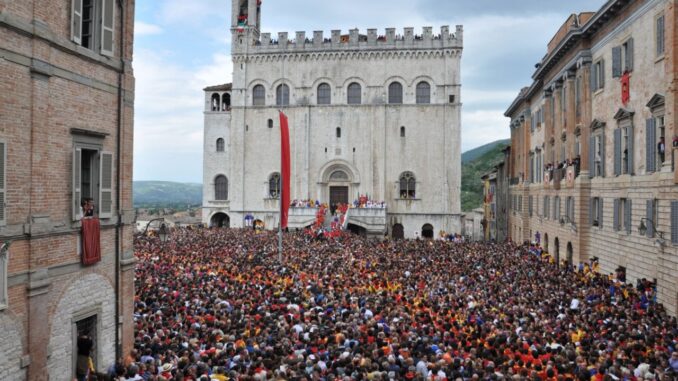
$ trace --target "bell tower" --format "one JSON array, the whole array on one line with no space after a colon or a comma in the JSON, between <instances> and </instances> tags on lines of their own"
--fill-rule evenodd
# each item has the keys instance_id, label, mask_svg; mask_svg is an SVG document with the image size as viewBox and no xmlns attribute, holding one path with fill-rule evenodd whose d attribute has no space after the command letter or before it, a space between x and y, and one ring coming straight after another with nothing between
<instances>
[{"instance_id":1,"label":"bell tower","mask_svg":"<svg viewBox=\"0 0 678 381\"><path fill-rule=\"evenodd\" d=\"M259 40L260 30L262 0L232 0L232 21L231 25L232 43L232 51L241 53L246 52L248 46L252 46Z\"/></svg>"}]
</instances>

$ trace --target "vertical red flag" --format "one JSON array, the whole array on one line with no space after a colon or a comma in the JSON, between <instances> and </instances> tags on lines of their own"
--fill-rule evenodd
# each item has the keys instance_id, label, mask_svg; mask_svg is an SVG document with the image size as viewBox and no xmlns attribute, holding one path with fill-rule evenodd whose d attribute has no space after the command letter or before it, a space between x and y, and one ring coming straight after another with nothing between
<instances>
[{"instance_id":1,"label":"vertical red flag","mask_svg":"<svg viewBox=\"0 0 678 381\"><path fill-rule=\"evenodd\" d=\"M288 117L281 111L279 112L281 135L281 193L280 197L281 207L281 226L284 230L288 225L288 219L290 199L290 151L289 138Z\"/></svg>"},{"instance_id":2,"label":"vertical red flag","mask_svg":"<svg viewBox=\"0 0 678 381\"><path fill-rule=\"evenodd\" d=\"M623 104L626 105L628 102L630 98L630 76L628 72L628 71L622 75L621 80L621 99Z\"/></svg>"}]
</instances>

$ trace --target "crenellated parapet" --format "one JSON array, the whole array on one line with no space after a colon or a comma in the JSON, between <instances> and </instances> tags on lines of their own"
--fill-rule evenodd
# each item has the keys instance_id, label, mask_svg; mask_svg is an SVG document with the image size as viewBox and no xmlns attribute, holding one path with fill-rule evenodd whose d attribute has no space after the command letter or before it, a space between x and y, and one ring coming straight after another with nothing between
<instances>
[{"instance_id":1,"label":"crenellated parapet","mask_svg":"<svg viewBox=\"0 0 678 381\"><path fill-rule=\"evenodd\" d=\"M386 28L384 34L379 34L377 29L368 29L366 34L360 33L360 29L350 29L347 34L339 30L332 30L330 35L326 36L323 31L314 31L312 36L303 31L297 32L292 39L287 32L279 32L277 39L273 39L270 33L261 33L259 40L254 40L252 46L247 47L247 53L251 54L264 53L288 53L322 51L327 52L334 51L379 50L420 49L461 49L463 45L463 26L457 25L454 33L450 32L449 26L442 26L438 34L433 34L433 27L423 27L420 35L415 33L414 28L410 27L403 28L402 33L396 33L396 28ZM234 46L234 54L245 52L245 47ZM242 33L235 29L234 33Z\"/></svg>"}]
</instances>

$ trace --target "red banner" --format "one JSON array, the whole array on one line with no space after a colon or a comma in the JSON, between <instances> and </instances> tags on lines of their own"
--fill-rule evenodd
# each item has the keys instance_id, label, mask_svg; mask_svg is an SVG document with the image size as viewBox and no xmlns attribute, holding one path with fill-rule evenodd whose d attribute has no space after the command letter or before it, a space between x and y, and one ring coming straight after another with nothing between
<instances>
[{"instance_id":1,"label":"red banner","mask_svg":"<svg viewBox=\"0 0 678 381\"><path fill-rule=\"evenodd\" d=\"M82 228L82 265L91 265L101 261L100 234L100 223L98 218L84 218L81 220Z\"/></svg>"},{"instance_id":2,"label":"red banner","mask_svg":"<svg viewBox=\"0 0 678 381\"><path fill-rule=\"evenodd\" d=\"M288 120L286 115L281 111L279 114L280 119L281 137L281 193L280 197L281 207L281 226L284 230L288 225L288 220L290 200L290 154L289 135Z\"/></svg>"},{"instance_id":3,"label":"red banner","mask_svg":"<svg viewBox=\"0 0 678 381\"><path fill-rule=\"evenodd\" d=\"M626 72L622 75L621 80L621 99L623 104L625 105L629 102L630 96L630 76L628 72Z\"/></svg>"}]
</instances>

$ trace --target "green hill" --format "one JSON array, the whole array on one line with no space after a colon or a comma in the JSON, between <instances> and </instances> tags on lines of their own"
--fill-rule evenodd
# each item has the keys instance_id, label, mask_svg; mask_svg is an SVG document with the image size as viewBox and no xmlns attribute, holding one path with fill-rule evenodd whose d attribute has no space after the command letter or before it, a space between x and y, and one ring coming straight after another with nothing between
<instances>
[{"instance_id":1,"label":"green hill","mask_svg":"<svg viewBox=\"0 0 678 381\"><path fill-rule=\"evenodd\" d=\"M491 171L495 165L503 161L504 155L502 150L510 144L510 140L500 140L482 146L466 152L462 154L461 205L463 211L469 211L482 206L483 187L481 176Z\"/></svg>"},{"instance_id":2,"label":"green hill","mask_svg":"<svg viewBox=\"0 0 678 381\"><path fill-rule=\"evenodd\" d=\"M496 141L483 145L462 153L462 164L472 161L476 160L477 158L490 151L492 151L499 145L503 144L504 147L510 144L510 139L500 140Z\"/></svg>"},{"instance_id":3,"label":"green hill","mask_svg":"<svg viewBox=\"0 0 678 381\"><path fill-rule=\"evenodd\" d=\"M133 181L133 201L134 207L171 207L177 205L200 205L202 202L202 184L190 183L184 183L161 181Z\"/></svg>"}]
</instances>

